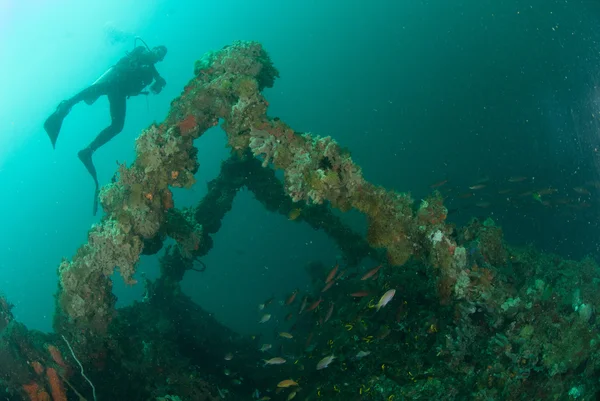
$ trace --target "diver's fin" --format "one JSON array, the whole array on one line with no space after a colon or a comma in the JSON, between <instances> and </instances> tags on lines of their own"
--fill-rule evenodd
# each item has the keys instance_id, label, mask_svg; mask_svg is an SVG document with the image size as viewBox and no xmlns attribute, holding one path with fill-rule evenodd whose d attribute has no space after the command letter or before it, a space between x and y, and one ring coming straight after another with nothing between
<instances>
[{"instance_id":1,"label":"diver's fin","mask_svg":"<svg viewBox=\"0 0 600 401\"><path fill-rule=\"evenodd\" d=\"M98 208L99 184L97 179L97 175L95 167L93 163L92 157L93 151L89 148L85 148L78 153L79 158L86 168L89 173L92 177L94 181L95 187L94 199L93 210L93 215L95 216L97 212Z\"/></svg>"},{"instance_id":2,"label":"diver's fin","mask_svg":"<svg viewBox=\"0 0 600 401\"><path fill-rule=\"evenodd\" d=\"M61 102L54 113L48 117L44 123L44 128L48 135L54 149L64 119L68 113L70 109L65 102Z\"/></svg>"},{"instance_id":3,"label":"diver's fin","mask_svg":"<svg viewBox=\"0 0 600 401\"><path fill-rule=\"evenodd\" d=\"M98 209L99 194L99 190L98 186L96 186L94 195L93 208L93 216L96 216Z\"/></svg>"},{"instance_id":4,"label":"diver's fin","mask_svg":"<svg viewBox=\"0 0 600 401\"><path fill-rule=\"evenodd\" d=\"M50 139L53 147L54 148L62 125L63 119L56 111L46 120L44 124L44 128Z\"/></svg>"},{"instance_id":5,"label":"diver's fin","mask_svg":"<svg viewBox=\"0 0 600 401\"><path fill-rule=\"evenodd\" d=\"M89 148L86 148L78 152L78 156L82 163L83 163L87 170L94 180L96 186L98 186L97 173L95 167L93 163L92 158L93 151Z\"/></svg>"}]
</instances>

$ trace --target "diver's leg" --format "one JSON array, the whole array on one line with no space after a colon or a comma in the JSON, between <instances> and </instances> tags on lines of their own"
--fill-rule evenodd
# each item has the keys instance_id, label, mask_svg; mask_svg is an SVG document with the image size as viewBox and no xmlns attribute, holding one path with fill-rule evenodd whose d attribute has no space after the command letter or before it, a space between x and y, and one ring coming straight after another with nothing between
<instances>
[{"instance_id":1,"label":"diver's leg","mask_svg":"<svg viewBox=\"0 0 600 401\"><path fill-rule=\"evenodd\" d=\"M69 99L62 101L57 107L54 113L48 117L44 124L44 128L48 135L54 148L64 119L68 114L73 106L81 101L98 97L106 93L106 87L103 85L93 85L88 87Z\"/></svg>"},{"instance_id":2,"label":"diver's leg","mask_svg":"<svg viewBox=\"0 0 600 401\"><path fill-rule=\"evenodd\" d=\"M110 107L111 121L111 125L103 130L90 144L87 148L91 150L92 153L108 142L119 133L121 132L124 126L126 113L126 97L123 95L117 95L109 94L108 97Z\"/></svg>"},{"instance_id":3,"label":"diver's leg","mask_svg":"<svg viewBox=\"0 0 600 401\"><path fill-rule=\"evenodd\" d=\"M119 133L121 132L124 126L126 111L126 97L121 95L115 95L109 94L108 97L110 106L111 120L112 120L111 125L103 130L98 135L87 147L79 152L78 155L80 159L84 164L96 182L96 171L92 162L92 156L95 151L108 142Z\"/></svg>"},{"instance_id":4,"label":"diver's leg","mask_svg":"<svg viewBox=\"0 0 600 401\"><path fill-rule=\"evenodd\" d=\"M78 154L78 156L93 179L96 187L94 201L94 206L93 210L95 216L98 206L97 204L99 191L99 186L96 169L93 163L92 156L97 149L105 144L123 130L126 112L126 97L122 95L109 94L108 96L111 116L111 125L100 132L96 138L91 142L89 146L81 150Z\"/></svg>"}]
</instances>

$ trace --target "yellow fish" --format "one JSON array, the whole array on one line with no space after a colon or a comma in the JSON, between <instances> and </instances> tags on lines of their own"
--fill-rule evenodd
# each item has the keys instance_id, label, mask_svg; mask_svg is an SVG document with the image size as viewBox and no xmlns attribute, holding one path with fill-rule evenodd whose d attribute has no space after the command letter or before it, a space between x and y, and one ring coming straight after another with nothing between
<instances>
[{"instance_id":1,"label":"yellow fish","mask_svg":"<svg viewBox=\"0 0 600 401\"><path fill-rule=\"evenodd\" d=\"M287 332L280 332L279 335L280 337L288 339L292 339L293 337L293 335Z\"/></svg>"},{"instance_id":2,"label":"yellow fish","mask_svg":"<svg viewBox=\"0 0 600 401\"><path fill-rule=\"evenodd\" d=\"M296 219L301 215L301 211L303 211L299 208L295 208L290 211L288 215L289 220L293 220L292 221Z\"/></svg>"},{"instance_id":3,"label":"yellow fish","mask_svg":"<svg viewBox=\"0 0 600 401\"><path fill-rule=\"evenodd\" d=\"M282 388L286 388L294 386L298 386L298 383L290 379L286 379L288 380L284 380L278 383L277 387Z\"/></svg>"}]
</instances>

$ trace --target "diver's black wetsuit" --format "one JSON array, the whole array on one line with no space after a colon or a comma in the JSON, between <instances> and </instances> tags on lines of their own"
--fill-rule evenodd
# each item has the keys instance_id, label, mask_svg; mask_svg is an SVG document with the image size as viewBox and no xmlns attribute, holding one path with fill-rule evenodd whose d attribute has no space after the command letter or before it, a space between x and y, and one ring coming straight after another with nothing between
<instances>
[{"instance_id":1,"label":"diver's black wetsuit","mask_svg":"<svg viewBox=\"0 0 600 401\"><path fill-rule=\"evenodd\" d=\"M71 98L60 103L56 110L43 124L54 148L64 119L68 114L73 106L82 101L90 105L94 103L100 96L106 95L109 101L111 118L111 124L99 133L95 139L85 148L78 153L79 157L94 180L98 192L98 183L96 171L92 161L92 155L97 149L105 144L123 130L126 112L126 99L143 93L144 88L153 82L149 89L155 94L160 93L166 82L159 74L154 65L157 62L162 60L166 54L166 48L162 46L156 47L151 50L144 46L138 46L131 52L121 59L94 83ZM97 208L96 201L94 207L94 215Z\"/></svg>"},{"instance_id":2,"label":"diver's black wetsuit","mask_svg":"<svg viewBox=\"0 0 600 401\"><path fill-rule=\"evenodd\" d=\"M110 105L111 125L103 130L99 134L87 148L93 152L105 144L122 131L124 125L126 112L126 98L142 94L143 89L153 81L157 81L152 87L153 93L159 93L166 82L158 73L154 65L152 54L143 46L138 46L103 75L100 79L90 86L64 102L60 107L70 108L81 101L91 104L101 96L106 95Z\"/></svg>"}]
</instances>

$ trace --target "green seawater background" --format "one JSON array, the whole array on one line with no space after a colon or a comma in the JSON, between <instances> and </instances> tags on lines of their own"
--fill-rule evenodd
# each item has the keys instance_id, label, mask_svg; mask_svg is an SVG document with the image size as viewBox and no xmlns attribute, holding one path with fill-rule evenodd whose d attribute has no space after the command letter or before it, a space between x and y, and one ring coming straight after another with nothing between
<instances>
[{"instance_id":1,"label":"green seawater background","mask_svg":"<svg viewBox=\"0 0 600 401\"><path fill-rule=\"evenodd\" d=\"M471 218L492 218L502 227L510 244L529 244L566 257L598 256L598 167L600 95L600 3L587 1L441 1L274 1L59 1L53 2L0 0L0 127L0 289L15 305L16 317L33 329L50 330L57 282L56 269L62 257L70 258L86 238L87 229L101 217L91 217L93 185L75 154L109 123L108 104L104 97L91 107L77 105L64 123L55 152L41 126L59 102L91 83L133 46L134 35L142 36L150 46L164 44L170 49L165 61L156 66L169 84L159 96L129 99L125 130L94 156L103 183L109 182L118 162L132 161L134 139L153 121L160 121L193 73L193 62L204 53L238 40L260 40L282 75L266 93L270 115L279 117L297 130L332 136L349 149L369 181L399 191L410 191L418 201L431 192L430 185L448 179L441 189L447 197L451 220L462 225ZM295 288L309 285L305 267L314 260L333 266L340 255L333 242L322 233L267 211L247 191L240 193L214 240L215 248L204 258L209 270L204 273L189 272L183 284L184 290L227 325L246 333L259 331L257 305L273 295L281 299ZM177 206L193 206L206 192L206 182L218 175L219 163L228 157L224 133L215 127L198 140L200 169L194 189L176 192ZM142 298L143 286L125 287L115 275L115 289L121 306ZM157 256L143 258L138 272L149 278L157 277ZM551 187L557 190L544 205L527 193ZM351 212L342 216L355 229L364 231L363 217ZM487 180L484 188L473 192L468 187ZM509 177L528 177L523 183L508 183ZM572 189L584 187L588 194Z\"/></svg>"}]
</instances>

